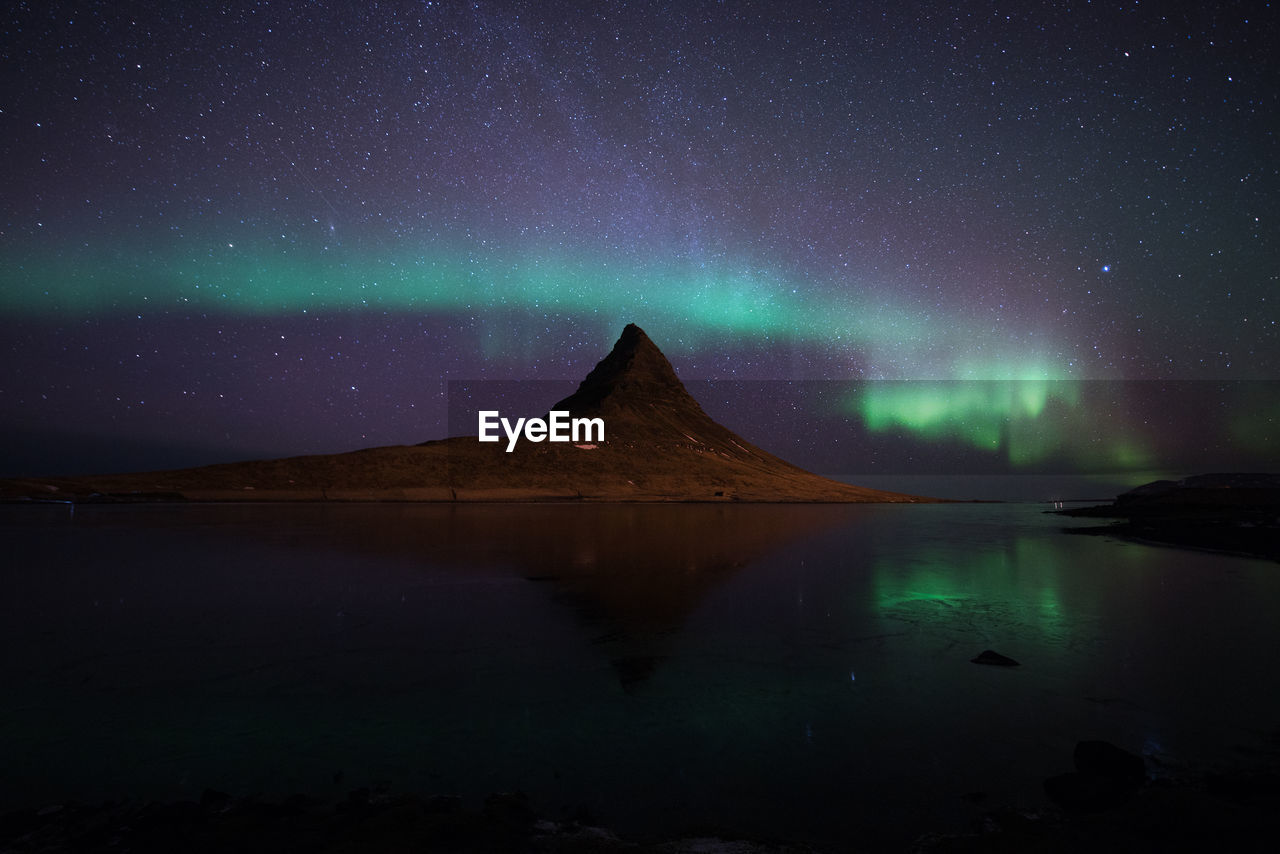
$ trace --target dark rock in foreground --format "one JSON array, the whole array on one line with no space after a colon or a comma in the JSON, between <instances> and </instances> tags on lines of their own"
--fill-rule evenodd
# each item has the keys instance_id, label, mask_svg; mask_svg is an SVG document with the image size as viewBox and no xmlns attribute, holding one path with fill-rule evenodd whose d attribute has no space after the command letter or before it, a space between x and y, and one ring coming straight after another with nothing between
<instances>
[{"instance_id":1,"label":"dark rock in foreground","mask_svg":"<svg viewBox=\"0 0 1280 854\"><path fill-rule=\"evenodd\" d=\"M1141 757L1105 741L1097 740L1088 740L1077 743L1073 756L1074 763L1077 771L1082 773L1105 778L1123 786L1136 788L1144 782L1146 777L1145 765Z\"/></svg>"},{"instance_id":2,"label":"dark rock in foreground","mask_svg":"<svg viewBox=\"0 0 1280 854\"><path fill-rule=\"evenodd\" d=\"M1129 800L1146 780L1145 766L1142 758L1105 741L1091 740L1077 743L1073 757L1076 771L1051 777L1044 781L1045 792L1054 802L1067 809L1082 812L1094 812L1116 808Z\"/></svg>"},{"instance_id":3,"label":"dark rock in foreground","mask_svg":"<svg viewBox=\"0 0 1280 854\"><path fill-rule=\"evenodd\" d=\"M1047 778L1044 782L1045 792L1054 803L1068 810L1087 813L1113 809L1122 805L1131 798L1136 789L1121 785L1108 778L1079 772L1070 772Z\"/></svg>"},{"instance_id":4,"label":"dark rock in foreground","mask_svg":"<svg viewBox=\"0 0 1280 854\"><path fill-rule=\"evenodd\" d=\"M983 651L977 656L969 661L972 663L996 666L1009 667L1020 666L1019 662L1013 659L988 649Z\"/></svg>"},{"instance_id":5,"label":"dark rock in foreground","mask_svg":"<svg viewBox=\"0 0 1280 854\"><path fill-rule=\"evenodd\" d=\"M202 802L150 803L110 803L97 807L67 804L0 815L0 852L50 852L126 851L149 854L220 854L231 851L247 854L287 852L445 852L453 854L524 854L528 852L667 854L698 851L731 851L737 854L799 854L812 848L742 839L704 838L675 839L642 844L621 839L608 830L575 821L550 821L536 816L522 793L505 793L488 796L481 811L466 809L458 799L395 794L379 789L358 789L344 803L330 804L298 794L280 802L233 798L217 792L207 793Z\"/></svg>"}]
</instances>

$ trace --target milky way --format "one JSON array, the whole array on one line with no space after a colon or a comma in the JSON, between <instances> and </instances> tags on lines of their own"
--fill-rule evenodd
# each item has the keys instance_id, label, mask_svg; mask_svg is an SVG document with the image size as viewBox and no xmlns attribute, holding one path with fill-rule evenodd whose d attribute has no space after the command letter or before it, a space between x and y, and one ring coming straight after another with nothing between
<instances>
[{"instance_id":1,"label":"milky way","mask_svg":"<svg viewBox=\"0 0 1280 854\"><path fill-rule=\"evenodd\" d=\"M604 354L627 321L643 325L686 379L1266 381L1280 373L1277 301L1280 161L1276 11L1258 2L1184 9L1160 3L251 3L247 4L19 3L4 18L0 135L6 186L0 200L0 321L8 369L0 384L6 471L194 462L419 441L444 435L448 380L579 378ZM857 430L916 429L903 394L883 391L843 406ZM1277 456L1267 441L1280 407L1254 391L1253 454ZM1074 407L1089 395L1063 391L1055 399ZM989 439L1009 453L1008 429ZM1160 444L1140 430L1125 442ZM752 436L750 413L733 426Z\"/></svg>"}]
</instances>

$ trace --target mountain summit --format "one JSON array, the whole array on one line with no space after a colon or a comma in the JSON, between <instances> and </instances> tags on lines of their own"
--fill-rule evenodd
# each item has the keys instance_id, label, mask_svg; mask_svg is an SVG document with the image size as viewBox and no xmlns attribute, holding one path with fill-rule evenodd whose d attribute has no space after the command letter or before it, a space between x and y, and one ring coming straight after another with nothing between
<instances>
[{"instance_id":1,"label":"mountain summit","mask_svg":"<svg viewBox=\"0 0 1280 854\"><path fill-rule=\"evenodd\" d=\"M687 483L674 492L681 495L687 488L707 500L728 497L741 499L770 491L763 485L767 476L816 477L752 445L708 416L681 382L667 358L639 326L629 323L609 354L587 375L575 393L554 405L552 410L566 410L574 416L599 417L606 421L606 449L624 452L636 460L636 474L646 478L652 470L678 465L691 478L702 479L703 488ZM821 478L822 485L843 486Z\"/></svg>"},{"instance_id":2,"label":"mountain summit","mask_svg":"<svg viewBox=\"0 0 1280 854\"><path fill-rule=\"evenodd\" d=\"M628 324L611 351L587 376L574 394L558 402L551 409L571 412L572 416L601 417L606 421L607 444L659 451L675 446L704 447L737 457L744 452L762 457L767 456L757 449L746 451L750 444L709 417L679 379L669 361L639 326Z\"/></svg>"},{"instance_id":3,"label":"mountain summit","mask_svg":"<svg viewBox=\"0 0 1280 854\"><path fill-rule=\"evenodd\" d=\"M575 414L603 412L643 401L662 400L698 406L678 378L669 361L639 326L632 323L627 325L611 351L583 380L574 394L556 404L552 409L567 409Z\"/></svg>"},{"instance_id":4,"label":"mountain summit","mask_svg":"<svg viewBox=\"0 0 1280 854\"><path fill-rule=\"evenodd\" d=\"M685 388L667 359L640 327L629 323L608 355L584 378L576 392L550 408L577 418L599 418L605 423L604 442L519 441L509 453L505 442L479 442L477 436L457 437L410 446L379 447L348 453L216 465L173 471L70 478L30 479L0 483L0 498L40 498L48 500L222 500L504 501L559 500L663 502L703 501L802 502L906 502L930 500L853 486L814 475L763 451L710 418Z\"/></svg>"}]
</instances>

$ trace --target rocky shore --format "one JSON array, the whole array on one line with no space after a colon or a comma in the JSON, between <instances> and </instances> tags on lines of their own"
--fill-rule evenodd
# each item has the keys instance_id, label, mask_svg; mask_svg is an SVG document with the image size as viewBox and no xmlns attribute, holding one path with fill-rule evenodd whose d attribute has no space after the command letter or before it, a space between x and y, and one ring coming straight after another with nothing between
<instances>
[{"instance_id":1,"label":"rocky shore","mask_svg":"<svg viewBox=\"0 0 1280 854\"><path fill-rule=\"evenodd\" d=\"M254 854L289 852L372 854L379 852L452 852L456 854L515 854L519 852L571 852L575 854L694 854L802 854L813 851L808 847L707 835L646 844L625 841L607 829L592 825L588 817L551 822L536 815L523 793L498 793L487 796L481 809L468 809L460 798L445 796L424 797L363 788L352 791L344 802L333 803L298 794L281 801L234 797L208 789L198 802L148 803L128 802L99 805L55 804L0 816L0 852L16 854L66 852L140 852L144 854L213 854L230 851Z\"/></svg>"},{"instance_id":2,"label":"rocky shore","mask_svg":"<svg viewBox=\"0 0 1280 854\"><path fill-rule=\"evenodd\" d=\"M99 805L55 804L0 815L0 852L18 854L65 852L246 852L401 852L627 854L826 854L830 852L893 850L924 852L1272 851L1280 832L1280 773L1272 761L1228 770L1190 769L1160 758L1139 756L1104 742L1084 741L1043 781L1048 803L1030 796L1025 804L998 803L980 791L956 795L970 807L966 827L905 829L911 844L896 850L852 839L826 845L746 837L717 829L659 841L631 841L599 825L588 815L551 820L538 816L523 793L492 793L478 809L467 807L459 797L414 795L360 787L338 803L299 795L276 801L206 790L200 800L163 803L126 801Z\"/></svg>"}]
</instances>

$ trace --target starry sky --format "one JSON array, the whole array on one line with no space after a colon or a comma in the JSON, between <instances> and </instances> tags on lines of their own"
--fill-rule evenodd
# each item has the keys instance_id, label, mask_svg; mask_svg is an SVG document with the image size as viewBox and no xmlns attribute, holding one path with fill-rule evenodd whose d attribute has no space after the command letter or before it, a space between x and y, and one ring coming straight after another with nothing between
<instances>
[{"instance_id":1,"label":"starry sky","mask_svg":"<svg viewBox=\"0 0 1280 854\"><path fill-rule=\"evenodd\" d=\"M0 475L159 467L425 441L447 434L450 382L578 380L606 353L627 321L642 325L686 380L730 381L703 401L709 413L768 449L794 457L841 439L853 457L823 463L855 473L872 449L880 472L942 448L970 447L1002 471L1031 462L1077 468L1158 466L1180 456L1264 467L1280 457L1270 437L1280 419L1280 293L1280 24L1271 3L1053 2L398 2L51 2L8 4L0 44L0 354ZM1197 431L1174 415L1195 410Z\"/></svg>"}]
</instances>

